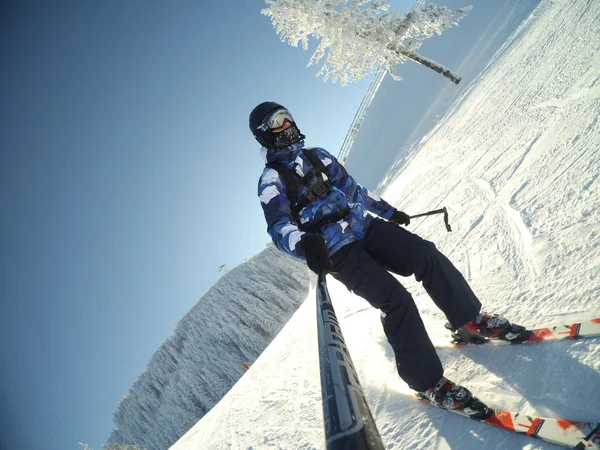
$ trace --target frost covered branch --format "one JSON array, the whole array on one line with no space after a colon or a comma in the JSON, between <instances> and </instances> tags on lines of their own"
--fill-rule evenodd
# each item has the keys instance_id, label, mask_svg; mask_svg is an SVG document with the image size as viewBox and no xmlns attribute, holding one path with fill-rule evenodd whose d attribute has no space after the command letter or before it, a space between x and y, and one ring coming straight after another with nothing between
<instances>
[{"instance_id":1,"label":"frost covered branch","mask_svg":"<svg viewBox=\"0 0 600 450\"><path fill-rule=\"evenodd\" d=\"M301 44L304 50L308 50L308 37L312 36L320 41L308 64L313 65L323 60L323 64L317 75L344 85L361 79L383 65L395 79L402 79L393 72L394 66L409 59L429 67L458 84L460 78L443 66L416 53L423 40L440 34L449 27L456 26L471 8L467 7L453 11L446 7L427 5L419 9L412 9L406 16L394 11L388 12L389 5L382 0L266 0L268 7L260 12L269 17L280 39L295 47Z\"/></svg>"}]
</instances>

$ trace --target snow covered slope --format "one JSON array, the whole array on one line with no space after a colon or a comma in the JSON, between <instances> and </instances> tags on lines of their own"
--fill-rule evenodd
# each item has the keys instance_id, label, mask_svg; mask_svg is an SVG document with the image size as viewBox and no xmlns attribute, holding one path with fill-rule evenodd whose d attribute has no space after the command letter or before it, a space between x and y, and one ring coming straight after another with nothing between
<instances>
[{"instance_id":1,"label":"snow covered slope","mask_svg":"<svg viewBox=\"0 0 600 450\"><path fill-rule=\"evenodd\" d=\"M478 82L425 139L382 196L412 214L446 205L454 232L447 233L440 218L416 219L409 229L433 241L463 271L487 309L527 326L558 323L568 318L589 318L600 310L600 34L600 3L595 0L545 0L512 38ZM314 293L310 294L293 318L237 384L198 424L173 446L173 450L222 449L324 449L316 335ZM447 376L471 388L482 399L510 409L548 416L600 422L600 338L585 341L550 343L536 346L456 349L439 348ZM396 374L392 354L381 329L378 312L330 278L330 291L346 340L387 449L553 449L558 447L482 425L415 401ZM446 343L445 320L413 278L400 278L416 299L433 341Z\"/></svg>"}]
</instances>

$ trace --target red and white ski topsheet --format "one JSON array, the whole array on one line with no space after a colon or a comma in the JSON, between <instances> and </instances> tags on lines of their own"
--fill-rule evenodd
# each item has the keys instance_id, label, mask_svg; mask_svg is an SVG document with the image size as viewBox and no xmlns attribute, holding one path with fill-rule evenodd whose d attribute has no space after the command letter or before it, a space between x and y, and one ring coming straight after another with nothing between
<instances>
[{"instance_id":1,"label":"red and white ski topsheet","mask_svg":"<svg viewBox=\"0 0 600 450\"><path fill-rule=\"evenodd\" d=\"M486 419L474 419L462 410L447 410L456 414L509 431L556 444L571 448L586 450L600 450L600 423L584 422L575 422L567 420L537 417L506 411L496 411ZM421 399L425 403L429 403L429 400Z\"/></svg>"},{"instance_id":2,"label":"red and white ski topsheet","mask_svg":"<svg viewBox=\"0 0 600 450\"><path fill-rule=\"evenodd\" d=\"M591 319L567 324L535 329L532 330L533 334L528 340L521 342L514 342L502 340L488 340L482 343L478 344L462 343L453 345L457 347L461 347L473 345L482 345L486 344L501 345L511 345L540 343L549 341L562 340L570 340L595 337L600 335L600 317Z\"/></svg>"},{"instance_id":3,"label":"red and white ski topsheet","mask_svg":"<svg viewBox=\"0 0 600 450\"><path fill-rule=\"evenodd\" d=\"M507 411L499 411L483 422L510 431L523 434L549 442L572 448L581 449L597 450L600 449L600 423L582 422L574 422L566 420L534 417Z\"/></svg>"}]
</instances>

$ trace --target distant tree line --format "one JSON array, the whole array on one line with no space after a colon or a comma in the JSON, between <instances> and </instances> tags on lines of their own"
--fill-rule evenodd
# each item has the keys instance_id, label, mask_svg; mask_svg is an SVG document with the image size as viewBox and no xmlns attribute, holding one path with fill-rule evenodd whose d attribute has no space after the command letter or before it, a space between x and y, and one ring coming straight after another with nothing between
<instances>
[{"instance_id":1,"label":"distant tree line","mask_svg":"<svg viewBox=\"0 0 600 450\"><path fill-rule=\"evenodd\" d=\"M224 275L198 302L178 324L173 335L157 349L146 368L123 398L114 414L115 429L109 439L109 444L127 444L150 450L164 450L175 442L219 401L245 372L243 363L252 363L273 339L306 297L309 285L308 274L305 263L293 259L269 245L264 251Z\"/></svg>"}]
</instances>

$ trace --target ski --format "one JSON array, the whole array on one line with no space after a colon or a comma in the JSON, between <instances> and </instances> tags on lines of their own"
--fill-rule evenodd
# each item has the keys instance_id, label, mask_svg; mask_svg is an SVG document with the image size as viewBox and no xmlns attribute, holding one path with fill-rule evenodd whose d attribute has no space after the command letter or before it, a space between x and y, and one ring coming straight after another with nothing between
<instances>
[{"instance_id":1,"label":"ski","mask_svg":"<svg viewBox=\"0 0 600 450\"><path fill-rule=\"evenodd\" d=\"M526 333L531 333L527 339L520 341L516 341L492 339L477 337L469 341L462 340L457 335L453 335L455 339L450 343L456 347L461 347L486 344L497 345L513 345L530 344L561 340L572 340L596 337L600 335L600 317L566 324L527 330Z\"/></svg>"},{"instance_id":2,"label":"ski","mask_svg":"<svg viewBox=\"0 0 600 450\"><path fill-rule=\"evenodd\" d=\"M501 410L496 410L484 404L476 398L473 398L473 402L468 406L462 409L452 410L447 411L490 425L515 433L520 434L570 448L586 450L600 450L600 423L584 422L577 422L560 419L544 418ZM428 399L417 396L420 401L434 406Z\"/></svg>"}]
</instances>

